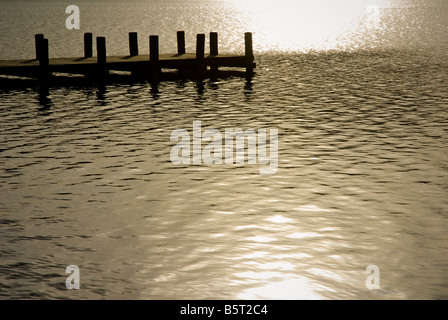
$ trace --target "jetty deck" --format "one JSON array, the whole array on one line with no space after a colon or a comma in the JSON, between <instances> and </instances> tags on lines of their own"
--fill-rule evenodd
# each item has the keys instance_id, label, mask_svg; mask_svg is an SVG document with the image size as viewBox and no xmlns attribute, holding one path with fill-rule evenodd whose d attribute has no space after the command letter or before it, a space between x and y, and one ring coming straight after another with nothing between
<instances>
[{"instance_id":1,"label":"jetty deck","mask_svg":"<svg viewBox=\"0 0 448 320\"><path fill-rule=\"evenodd\" d=\"M48 72L55 72L79 74L83 74L91 71L93 67L97 66L97 57L78 57L74 58L55 58L49 59L48 66ZM141 68L149 68L151 63L149 55L128 56L107 56L105 66L107 70L124 71L128 71L137 70ZM0 74L11 75L34 75L38 73L40 69L40 62L36 59L26 59L24 60L0 60ZM158 62L161 68L176 69L183 68L194 67L197 59L196 53L186 53L184 54L160 54ZM204 56L204 62L205 66L240 67L244 68L248 66L245 56L233 55L220 54L216 55L210 55Z\"/></svg>"},{"instance_id":2,"label":"jetty deck","mask_svg":"<svg viewBox=\"0 0 448 320\"><path fill-rule=\"evenodd\" d=\"M210 53L205 54L205 34L197 34L196 53L186 53L185 48L185 34L182 30L177 35L178 53L159 54L159 37L152 34L149 38L149 54L139 54L137 39L137 34L133 32L129 33L129 55L123 56L107 56L106 51L106 39L102 37L96 37L96 56L93 56L93 38L91 33L84 33L84 56L80 57L60 58L50 58L48 40L41 34L35 35L36 59L10 60L0 60L0 75L27 77L35 78L38 82L45 82L56 73L79 75L84 75L88 78L106 78L110 71L129 71L133 76L145 77L150 80L160 80L164 69L176 69L178 74L184 76L204 77L208 74L213 75L219 75L219 67L246 68L246 74L251 74L256 66L252 48L252 33L245 33L245 55L222 54L218 52L218 35L214 32L210 33ZM8 79L4 79L0 83L7 83Z\"/></svg>"}]
</instances>

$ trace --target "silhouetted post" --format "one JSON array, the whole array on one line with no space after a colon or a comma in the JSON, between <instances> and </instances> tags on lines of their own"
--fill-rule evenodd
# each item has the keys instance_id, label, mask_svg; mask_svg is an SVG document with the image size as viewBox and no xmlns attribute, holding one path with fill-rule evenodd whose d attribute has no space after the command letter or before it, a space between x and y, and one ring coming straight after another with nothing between
<instances>
[{"instance_id":1,"label":"silhouetted post","mask_svg":"<svg viewBox=\"0 0 448 320\"><path fill-rule=\"evenodd\" d=\"M213 56L217 56L218 54L218 33L214 32L211 32L210 35L210 55ZM215 66L212 60L210 70L213 75L217 73L218 69L218 67L216 64Z\"/></svg>"},{"instance_id":2,"label":"silhouetted post","mask_svg":"<svg viewBox=\"0 0 448 320\"><path fill-rule=\"evenodd\" d=\"M247 65L246 70L247 73L252 73L253 71L253 65L254 57L253 50L252 33L248 32L246 32L245 35L245 53L246 61Z\"/></svg>"},{"instance_id":3,"label":"silhouetted post","mask_svg":"<svg viewBox=\"0 0 448 320\"><path fill-rule=\"evenodd\" d=\"M205 55L205 34L197 34L196 53L196 71L198 76L203 76L204 71L205 67L205 59L204 61Z\"/></svg>"},{"instance_id":4,"label":"silhouetted post","mask_svg":"<svg viewBox=\"0 0 448 320\"><path fill-rule=\"evenodd\" d=\"M178 54L184 54L186 53L185 44L185 32L183 31L178 31L177 34L177 40Z\"/></svg>"},{"instance_id":5,"label":"silhouetted post","mask_svg":"<svg viewBox=\"0 0 448 320\"><path fill-rule=\"evenodd\" d=\"M93 56L93 38L92 33L84 33L84 58L89 58Z\"/></svg>"},{"instance_id":6,"label":"silhouetted post","mask_svg":"<svg viewBox=\"0 0 448 320\"><path fill-rule=\"evenodd\" d=\"M40 45L40 41L45 38L43 34L35 34L35 46L36 60L39 60Z\"/></svg>"},{"instance_id":7,"label":"silhouetted post","mask_svg":"<svg viewBox=\"0 0 448 320\"><path fill-rule=\"evenodd\" d=\"M97 50L97 60L98 64L105 64L106 62L106 41L105 37L98 37L96 38Z\"/></svg>"},{"instance_id":8,"label":"silhouetted post","mask_svg":"<svg viewBox=\"0 0 448 320\"><path fill-rule=\"evenodd\" d=\"M218 55L218 33L216 32L211 32L210 35L210 54L213 55Z\"/></svg>"},{"instance_id":9,"label":"silhouetted post","mask_svg":"<svg viewBox=\"0 0 448 320\"><path fill-rule=\"evenodd\" d=\"M130 32L129 35L129 44L130 56L136 56L139 54L138 47L138 39L137 32Z\"/></svg>"},{"instance_id":10,"label":"silhouetted post","mask_svg":"<svg viewBox=\"0 0 448 320\"><path fill-rule=\"evenodd\" d=\"M97 50L97 56L98 72L100 76L104 76L106 69L106 38L104 37L98 37L96 38Z\"/></svg>"},{"instance_id":11,"label":"silhouetted post","mask_svg":"<svg viewBox=\"0 0 448 320\"><path fill-rule=\"evenodd\" d=\"M48 80L48 76L49 56L49 44L48 39L43 38L38 40L38 45L39 67L39 73L40 81L45 82Z\"/></svg>"},{"instance_id":12,"label":"silhouetted post","mask_svg":"<svg viewBox=\"0 0 448 320\"><path fill-rule=\"evenodd\" d=\"M159 36L155 35L151 35L149 38L150 44L150 67L151 79L157 81L159 80L160 75L161 71L159 59Z\"/></svg>"},{"instance_id":13,"label":"silhouetted post","mask_svg":"<svg viewBox=\"0 0 448 320\"><path fill-rule=\"evenodd\" d=\"M48 39L47 39L44 38L39 40L39 49L38 53L39 57L39 65L44 68L47 68L49 64L49 44Z\"/></svg>"}]
</instances>

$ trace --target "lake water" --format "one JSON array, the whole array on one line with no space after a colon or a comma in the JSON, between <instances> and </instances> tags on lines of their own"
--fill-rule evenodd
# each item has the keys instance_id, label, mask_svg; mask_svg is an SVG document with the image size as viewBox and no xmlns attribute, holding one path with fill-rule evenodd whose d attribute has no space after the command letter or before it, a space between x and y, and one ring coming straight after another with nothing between
<instances>
[{"instance_id":1,"label":"lake water","mask_svg":"<svg viewBox=\"0 0 448 320\"><path fill-rule=\"evenodd\" d=\"M253 31L257 75L251 80L237 77L219 80L164 82L155 87L147 83L120 84L80 88L56 87L44 92L34 89L0 90L0 240L0 298L5 299L448 299L448 7L444 1L226 1L92 1L75 3L80 7L81 30L66 30L65 4L57 2L0 2L0 59L33 58L34 33L44 33L50 42L51 57L82 56L82 33L89 32L106 37L109 54L127 54L127 32L138 31L141 51L148 52L147 34L159 34L162 53L176 51L175 31L186 30L188 51L194 51L196 33L220 32L220 52L244 52L243 32ZM259 175L260 165L174 165L170 160L171 132L177 128L192 131L193 121L201 121L203 129L279 129L278 172L274 175ZM66 290L66 266L77 265L81 272L80 290ZM380 289L366 289L367 266L376 265L380 272Z\"/></svg>"}]
</instances>

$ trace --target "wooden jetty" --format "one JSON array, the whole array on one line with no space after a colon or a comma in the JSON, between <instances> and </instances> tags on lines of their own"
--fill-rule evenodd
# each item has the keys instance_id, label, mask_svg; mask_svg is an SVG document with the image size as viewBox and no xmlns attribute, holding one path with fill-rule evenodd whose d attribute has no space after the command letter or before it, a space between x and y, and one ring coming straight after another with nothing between
<instances>
[{"instance_id":1,"label":"wooden jetty","mask_svg":"<svg viewBox=\"0 0 448 320\"><path fill-rule=\"evenodd\" d=\"M185 31L177 31L177 53L169 54L159 54L159 38L156 34L149 36L149 54L139 54L138 41L138 36L136 32L129 32L129 56L107 56L106 47L106 39L102 37L96 37L96 57L93 56L93 34L89 33L84 33L84 56L71 58L49 58L49 41L41 34L35 34L35 48L36 58L29 60L0 60L0 75L24 77L31 77L38 83L52 82L51 80L57 74L83 75L85 79L103 79L109 77L111 71L128 71L132 76L147 79L151 81L158 81L163 80L167 69L171 69L170 78L177 78L190 77L199 78L219 76L219 67L230 67L245 68L245 75L251 76L255 67L252 43L252 34L248 32L244 34L245 44L245 55L222 54L218 52L218 33L210 32L210 53L205 55L205 34L197 34L196 53L187 53L185 47ZM15 81L9 78L2 78L1 85L7 85Z\"/></svg>"}]
</instances>

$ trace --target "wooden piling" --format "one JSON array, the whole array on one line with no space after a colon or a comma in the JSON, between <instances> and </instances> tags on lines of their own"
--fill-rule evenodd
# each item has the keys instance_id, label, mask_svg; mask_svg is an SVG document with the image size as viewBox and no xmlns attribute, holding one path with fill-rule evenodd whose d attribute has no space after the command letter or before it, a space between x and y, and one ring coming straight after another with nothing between
<instances>
[{"instance_id":1,"label":"wooden piling","mask_svg":"<svg viewBox=\"0 0 448 320\"><path fill-rule=\"evenodd\" d=\"M105 65L106 63L106 41L105 37L98 37L96 38L97 52L97 63L101 65Z\"/></svg>"},{"instance_id":2,"label":"wooden piling","mask_svg":"<svg viewBox=\"0 0 448 320\"><path fill-rule=\"evenodd\" d=\"M130 56L137 56L139 55L138 46L138 39L137 32L130 32L129 35L129 44Z\"/></svg>"},{"instance_id":3,"label":"wooden piling","mask_svg":"<svg viewBox=\"0 0 448 320\"><path fill-rule=\"evenodd\" d=\"M38 53L39 57L39 64L41 68L47 68L49 64L49 44L48 39L44 38L43 38L39 40L39 49Z\"/></svg>"},{"instance_id":4,"label":"wooden piling","mask_svg":"<svg viewBox=\"0 0 448 320\"><path fill-rule=\"evenodd\" d=\"M218 55L218 33L216 32L210 32L210 55L214 56Z\"/></svg>"},{"instance_id":5,"label":"wooden piling","mask_svg":"<svg viewBox=\"0 0 448 320\"><path fill-rule=\"evenodd\" d=\"M84 56L85 58L89 58L93 56L93 37L92 33L84 33Z\"/></svg>"},{"instance_id":6,"label":"wooden piling","mask_svg":"<svg viewBox=\"0 0 448 320\"><path fill-rule=\"evenodd\" d=\"M218 33L216 32L211 32L210 35L210 55L213 56L217 56L218 54ZM216 75L216 74L218 71L218 66L212 64L210 67L210 72L211 70L212 75Z\"/></svg>"},{"instance_id":7,"label":"wooden piling","mask_svg":"<svg viewBox=\"0 0 448 320\"><path fill-rule=\"evenodd\" d=\"M196 51L196 72L199 77L203 76L206 67L205 64L205 34L197 34Z\"/></svg>"},{"instance_id":8,"label":"wooden piling","mask_svg":"<svg viewBox=\"0 0 448 320\"><path fill-rule=\"evenodd\" d=\"M106 38L104 37L98 37L96 38L97 52L97 76L102 77L106 75L106 61L107 57L106 52Z\"/></svg>"},{"instance_id":9,"label":"wooden piling","mask_svg":"<svg viewBox=\"0 0 448 320\"><path fill-rule=\"evenodd\" d=\"M159 56L159 36L155 35L151 35L149 38L150 56L150 72L151 80L158 81L160 76L161 70Z\"/></svg>"},{"instance_id":10,"label":"wooden piling","mask_svg":"<svg viewBox=\"0 0 448 320\"><path fill-rule=\"evenodd\" d=\"M35 48L36 60L39 60L40 45L40 41L45 38L43 34L35 34Z\"/></svg>"},{"instance_id":11,"label":"wooden piling","mask_svg":"<svg viewBox=\"0 0 448 320\"><path fill-rule=\"evenodd\" d=\"M186 53L185 38L185 32L183 31L178 31L177 34L177 41L178 53L179 55L184 54Z\"/></svg>"},{"instance_id":12,"label":"wooden piling","mask_svg":"<svg viewBox=\"0 0 448 320\"><path fill-rule=\"evenodd\" d=\"M253 73L254 56L253 51L253 46L252 33L250 32L246 32L245 35L245 53L246 61L247 65L246 70L247 73Z\"/></svg>"},{"instance_id":13,"label":"wooden piling","mask_svg":"<svg viewBox=\"0 0 448 320\"><path fill-rule=\"evenodd\" d=\"M49 64L49 44L48 39L43 38L38 40L38 46L39 66L39 70L38 77L41 83L41 84L46 83L49 79L49 68L48 70Z\"/></svg>"}]
</instances>

